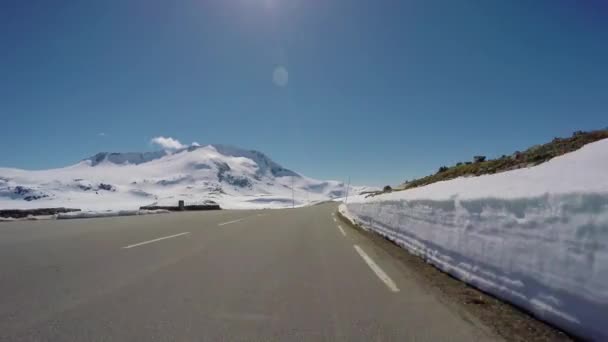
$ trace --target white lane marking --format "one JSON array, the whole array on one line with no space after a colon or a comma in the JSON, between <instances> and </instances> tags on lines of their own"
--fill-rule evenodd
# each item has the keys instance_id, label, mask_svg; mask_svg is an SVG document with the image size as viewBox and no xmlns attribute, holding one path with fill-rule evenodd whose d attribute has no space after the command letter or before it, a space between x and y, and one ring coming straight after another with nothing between
<instances>
[{"instance_id":1,"label":"white lane marking","mask_svg":"<svg viewBox=\"0 0 608 342\"><path fill-rule=\"evenodd\" d=\"M400 290L391 278L371 259L358 245L354 245L355 249L377 276L380 280L384 282L387 287L393 292L399 292Z\"/></svg>"},{"instance_id":2,"label":"white lane marking","mask_svg":"<svg viewBox=\"0 0 608 342\"><path fill-rule=\"evenodd\" d=\"M336 222L337 222L336 218L334 216L333 221Z\"/></svg>"},{"instance_id":3,"label":"white lane marking","mask_svg":"<svg viewBox=\"0 0 608 342\"><path fill-rule=\"evenodd\" d=\"M184 235L190 234L190 232L184 232L182 233L181 233L169 236L162 237L155 239L142 242L130 245L123 247L123 249L129 249L135 247L152 243L167 239L173 238Z\"/></svg>"},{"instance_id":4,"label":"white lane marking","mask_svg":"<svg viewBox=\"0 0 608 342\"><path fill-rule=\"evenodd\" d=\"M341 225L338 225L338 229L339 229L343 236L346 236L346 234Z\"/></svg>"},{"instance_id":5,"label":"white lane marking","mask_svg":"<svg viewBox=\"0 0 608 342\"><path fill-rule=\"evenodd\" d=\"M242 219L239 219L231 221L220 223L217 225L220 226L226 225L242 221L243 219L244 221L244 218L240 218Z\"/></svg>"}]
</instances>

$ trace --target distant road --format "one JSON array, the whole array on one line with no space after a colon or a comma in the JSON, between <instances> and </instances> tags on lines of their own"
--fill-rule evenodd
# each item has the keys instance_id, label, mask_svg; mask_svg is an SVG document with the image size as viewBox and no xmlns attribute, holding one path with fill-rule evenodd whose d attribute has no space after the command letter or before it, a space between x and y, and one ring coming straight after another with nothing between
<instances>
[{"instance_id":1,"label":"distant road","mask_svg":"<svg viewBox=\"0 0 608 342\"><path fill-rule=\"evenodd\" d=\"M191 212L158 215L93 219L0 223L0 341L276 341L299 340L321 341L485 341L493 339L481 324L436 298L408 274L408 269L354 229L334 220L335 203L300 209L243 211Z\"/></svg>"}]
</instances>

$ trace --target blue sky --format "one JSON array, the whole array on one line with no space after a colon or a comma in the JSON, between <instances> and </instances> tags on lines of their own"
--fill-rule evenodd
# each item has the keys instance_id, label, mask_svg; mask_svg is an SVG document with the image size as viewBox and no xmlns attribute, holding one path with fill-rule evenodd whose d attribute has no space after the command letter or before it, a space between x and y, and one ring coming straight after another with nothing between
<instances>
[{"instance_id":1,"label":"blue sky","mask_svg":"<svg viewBox=\"0 0 608 342\"><path fill-rule=\"evenodd\" d=\"M224 143L261 150L283 165L315 178L342 179L350 175L355 183L377 185L398 182L433 172L440 166L470 159L474 154L500 155L576 131L608 127L608 4L601 0L539 0L535 1L445 0L358 1L354 0L187 0L174 2L150 0L50 1L0 1L0 166L34 169L65 166L100 151L143 151L156 149L149 141L156 136L174 137L184 143ZM284 68L283 79L272 81L276 68Z\"/></svg>"}]
</instances>

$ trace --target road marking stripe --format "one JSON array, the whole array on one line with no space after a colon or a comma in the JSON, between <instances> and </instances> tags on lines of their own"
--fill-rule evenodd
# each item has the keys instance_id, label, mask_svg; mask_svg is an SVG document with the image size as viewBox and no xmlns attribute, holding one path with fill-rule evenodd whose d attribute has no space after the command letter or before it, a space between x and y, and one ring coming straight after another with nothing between
<instances>
[{"instance_id":1,"label":"road marking stripe","mask_svg":"<svg viewBox=\"0 0 608 342\"><path fill-rule=\"evenodd\" d=\"M341 225L338 225L338 227L343 236L346 236L346 234Z\"/></svg>"},{"instance_id":2,"label":"road marking stripe","mask_svg":"<svg viewBox=\"0 0 608 342\"><path fill-rule=\"evenodd\" d=\"M239 219L231 221L220 223L217 225L220 226L226 225L242 221L243 219L244 221L244 218L240 218L242 219Z\"/></svg>"},{"instance_id":3,"label":"road marking stripe","mask_svg":"<svg viewBox=\"0 0 608 342\"><path fill-rule=\"evenodd\" d=\"M176 237L184 235L190 234L190 232L182 232L184 233L174 234L176 235L167 236L155 239L142 242L130 245L123 247L123 249L129 249L135 247L152 243L159 241Z\"/></svg>"},{"instance_id":4,"label":"road marking stripe","mask_svg":"<svg viewBox=\"0 0 608 342\"><path fill-rule=\"evenodd\" d=\"M380 280L384 282L387 287L393 292L399 292L399 289L391 278L371 259L358 245L354 245L355 249L377 276Z\"/></svg>"},{"instance_id":5,"label":"road marking stripe","mask_svg":"<svg viewBox=\"0 0 608 342\"><path fill-rule=\"evenodd\" d=\"M337 222L336 218L334 216L333 221L336 222Z\"/></svg>"}]
</instances>

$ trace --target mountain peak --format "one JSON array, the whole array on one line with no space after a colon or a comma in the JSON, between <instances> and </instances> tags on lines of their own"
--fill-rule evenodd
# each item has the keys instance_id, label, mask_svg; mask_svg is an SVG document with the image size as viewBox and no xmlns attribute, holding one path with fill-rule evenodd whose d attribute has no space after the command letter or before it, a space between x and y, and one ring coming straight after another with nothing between
<instances>
[{"instance_id":1,"label":"mountain peak","mask_svg":"<svg viewBox=\"0 0 608 342\"><path fill-rule=\"evenodd\" d=\"M169 153L165 151L155 151L153 152L128 152L124 153L112 152L102 152L98 153L91 157L84 159L84 161L91 161L91 166L95 166L104 162L109 162L115 164L133 164L137 165L140 164L164 157Z\"/></svg>"},{"instance_id":2,"label":"mountain peak","mask_svg":"<svg viewBox=\"0 0 608 342\"><path fill-rule=\"evenodd\" d=\"M169 155L173 155L184 152L193 152L200 149L208 148L212 148L218 153L227 157L242 157L252 160L258 167L258 174L261 175L268 173L275 177L294 177L300 175L293 171L285 168L275 162L263 153L256 150L249 150L225 144L211 144L202 146L191 146L179 149L173 152L169 152L165 150L149 152L128 152L124 153L114 152L101 152L83 160L89 161L91 166L96 166L103 163L110 163L120 165L127 164L137 165L160 159Z\"/></svg>"},{"instance_id":3,"label":"mountain peak","mask_svg":"<svg viewBox=\"0 0 608 342\"><path fill-rule=\"evenodd\" d=\"M267 171L272 175L276 177L286 177L301 176L293 171L285 168L275 162L263 153L256 150L247 150L229 145L217 144L212 145L207 145L214 148L219 153L226 156L235 157L244 157L253 160L258 165L260 173L266 173Z\"/></svg>"}]
</instances>

